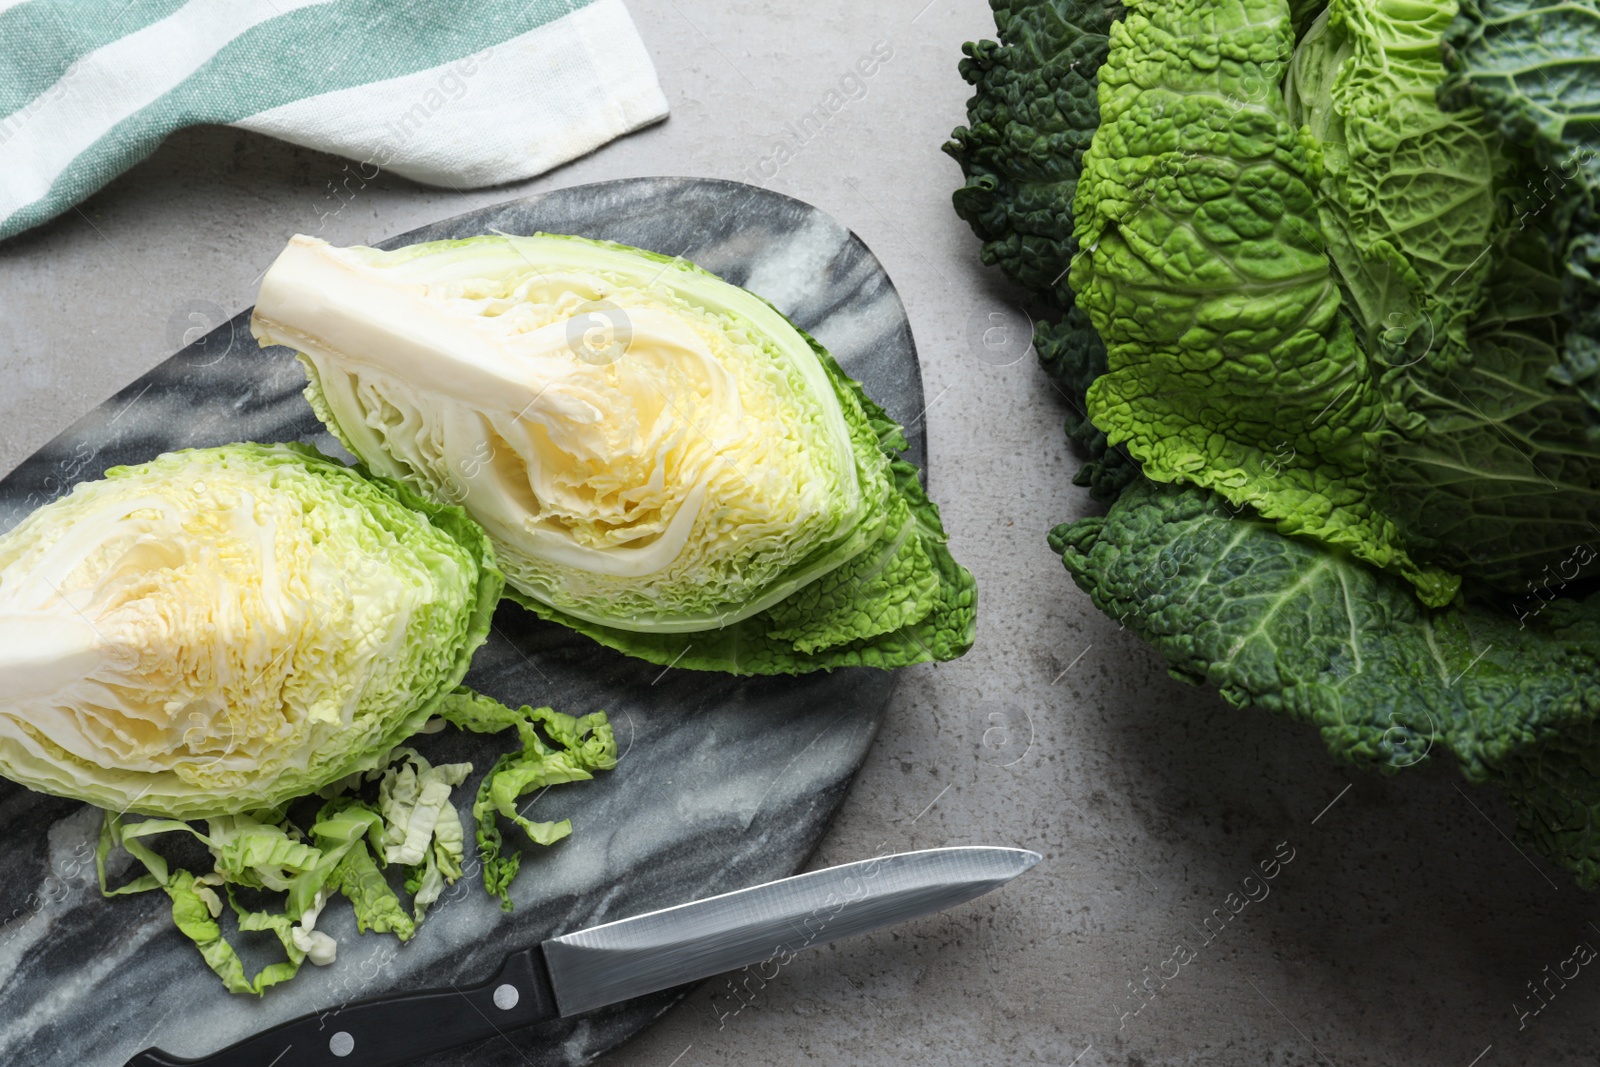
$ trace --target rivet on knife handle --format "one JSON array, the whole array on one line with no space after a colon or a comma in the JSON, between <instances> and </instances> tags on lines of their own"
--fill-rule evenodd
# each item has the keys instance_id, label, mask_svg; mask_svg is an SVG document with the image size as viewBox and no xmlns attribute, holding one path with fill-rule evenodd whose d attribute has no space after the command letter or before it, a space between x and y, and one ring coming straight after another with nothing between
<instances>
[{"instance_id":1,"label":"rivet on knife handle","mask_svg":"<svg viewBox=\"0 0 1600 1067\"><path fill-rule=\"evenodd\" d=\"M296 1019L251 1037L211 1055L193 1059L174 1058L156 1048L143 1051L128 1061L127 1067L391 1067L434 1053L557 1017L556 1004L540 946L509 954L494 978L475 986L378 997Z\"/></svg>"}]
</instances>

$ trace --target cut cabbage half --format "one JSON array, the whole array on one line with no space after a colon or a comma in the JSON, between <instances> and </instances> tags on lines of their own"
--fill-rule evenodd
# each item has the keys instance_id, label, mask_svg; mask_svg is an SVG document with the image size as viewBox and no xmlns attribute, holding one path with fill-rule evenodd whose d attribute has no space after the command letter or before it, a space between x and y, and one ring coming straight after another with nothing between
<instances>
[{"instance_id":1,"label":"cut cabbage half","mask_svg":"<svg viewBox=\"0 0 1600 1067\"><path fill-rule=\"evenodd\" d=\"M385 252L296 236L264 278L251 328L262 343L294 347L308 371L308 399L332 432L369 467L440 501L460 504L487 530L514 597L533 610L636 656L684 667L767 674L855 664L887 666L960 655L972 642L974 592L971 576L950 558L936 509L897 452L907 447L902 433L819 346L763 300L688 263L621 245L541 234L434 242Z\"/></svg>"},{"instance_id":2,"label":"cut cabbage half","mask_svg":"<svg viewBox=\"0 0 1600 1067\"><path fill-rule=\"evenodd\" d=\"M459 511L419 499L403 486L378 484L303 445L238 445L168 454L140 466L120 467L36 511L0 540L0 774L40 791L81 799L112 810L192 820L268 808L381 764L395 745L416 731L463 677L472 652L484 639L503 584L482 531Z\"/></svg>"}]
</instances>

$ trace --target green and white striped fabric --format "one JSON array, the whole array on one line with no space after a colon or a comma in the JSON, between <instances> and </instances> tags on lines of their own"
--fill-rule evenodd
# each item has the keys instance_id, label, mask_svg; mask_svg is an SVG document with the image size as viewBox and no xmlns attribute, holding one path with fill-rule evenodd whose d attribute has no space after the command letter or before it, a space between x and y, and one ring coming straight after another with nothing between
<instances>
[{"instance_id":1,"label":"green and white striped fabric","mask_svg":"<svg viewBox=\"0 0 1600 1067\"><path fill-rule=\"evenodd\" d=\"M0 239L66 211L154 150L166 135L186 125L228 124L361 161L364 179L386 169L427 184L479 187L533 176L665 116L667 109L651 60L620 0L0 0Z\"/></svg>"}]
</instances>

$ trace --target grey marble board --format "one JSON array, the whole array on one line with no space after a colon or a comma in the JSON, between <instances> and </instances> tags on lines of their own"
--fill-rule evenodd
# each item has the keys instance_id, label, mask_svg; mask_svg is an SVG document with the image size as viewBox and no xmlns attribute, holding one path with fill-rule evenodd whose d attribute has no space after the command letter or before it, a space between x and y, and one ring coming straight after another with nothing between
<instances>
[{"instance_id":1,"label":"grey marble board","mask_svg":"<svg viewBox=\"0 0 1600 1067\"><path fill-rule=\"evenodd\" d=\"M894 684L893 674L862 669L756 681L670 670L622 656L506 602L468 677L469 684L506 702L548 703L571 713L609 710L623 755L618 768L593 782L550 789L529 809L534 818L573 820L573 836L546 850L529 847L514 891L515 913L503 914L471 872L440 901L410 944L385 935L357 936L348 907L337 903L318 925L340 940L339 959L257 999L229 995L173 926L164 893L102 899L95 881L92 852L100 820L97 810L0 781L0 1064L116 1066L151 1044L181 1056L198 1056L287 1018L388 991L477 982L491 974L506 951L568 930L792 874L813 850L870 745ZM825 213L784 195L729 181L645 177L553 191L461 215L392 239L386 246L490 232L559 232L606 238L686 258L767 298L828 347L908 431L912 461L923 463L921 374L904 308L878 261L857 237ZM0 482L0 531L9 530L34 508L114 465L144 461L164 451L236 441L307 441L338 451L302 396L303 374L289 349L258 349L243 314L176 354L70 427ZM523 1031L427 1061L435 1066L584 1064L627 1039L685 994L680 989ZM418 745L434 759L472 759L481 773L509 741L446 731ZM247 947L246 965L276 957Z\"/></svg>"}]
</instances>

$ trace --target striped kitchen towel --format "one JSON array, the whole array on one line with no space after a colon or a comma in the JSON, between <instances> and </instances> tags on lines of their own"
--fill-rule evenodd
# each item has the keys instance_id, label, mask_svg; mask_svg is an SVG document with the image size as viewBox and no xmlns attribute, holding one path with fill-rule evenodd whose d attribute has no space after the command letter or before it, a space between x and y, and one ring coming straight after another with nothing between
<instances>
[{"instance_id":1,"label":"striped kitchen towel","mask_svg":"<svg viewBox=\"0 0 1600 1067\"><path fill-rule=\"evenodd\" d=\"M385 169L428 184L464 187L529 178L665 116L667 107L650 58L620 0L0 0L0 239L66 211L154 150L167 134L186 125L227 123L360 161L364 180Z\"/></svg>"}]
</instances>

